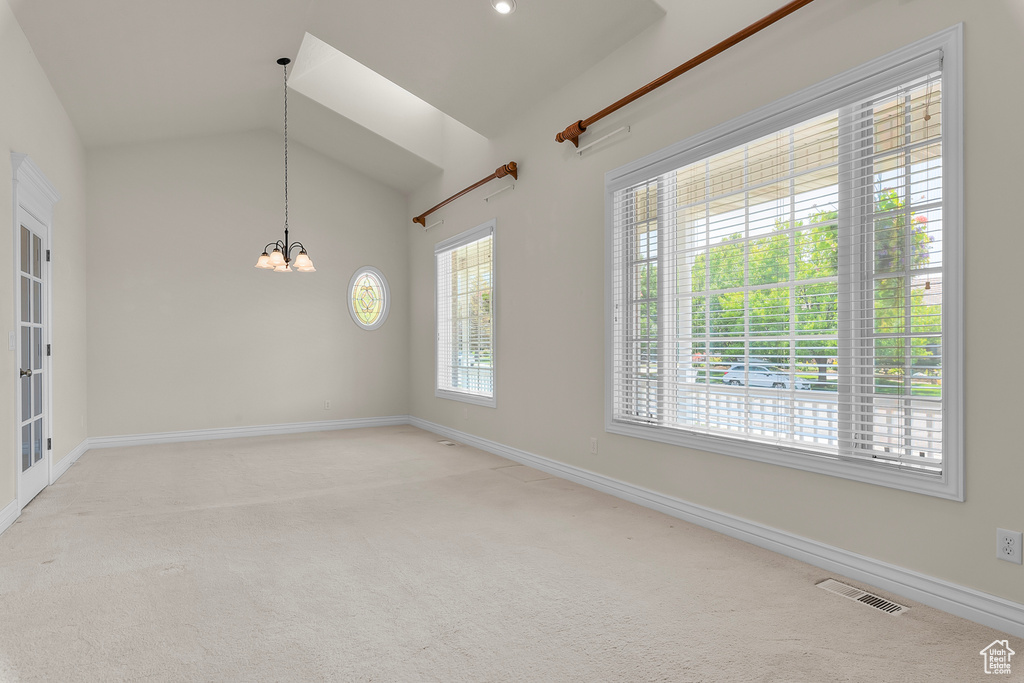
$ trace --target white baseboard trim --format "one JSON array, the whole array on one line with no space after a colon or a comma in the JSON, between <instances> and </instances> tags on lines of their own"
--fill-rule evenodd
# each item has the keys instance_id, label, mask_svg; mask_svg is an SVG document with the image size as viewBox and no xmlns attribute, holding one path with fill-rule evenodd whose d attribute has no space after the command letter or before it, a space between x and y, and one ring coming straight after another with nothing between
<instances>
[{"instance_id":1,"label":"white baseboard trim","mask_svg":"<svg viewBox=\"0 0 1024 683\"><path fill-rule=\"evenodd\" d=\"M809 539L730 515L531 453L411 416L409 424L461 443L486 451L698 525L921 603L1019 637L1024 637L1024 605Z\"/></svg>"},{"instance_id":2,"label":"white baseboard trim","mask_svg":"<svg viewBox=\"0 0 1024 683\"><path fill-rule=\"evenodd\" d=\"M13 524L20 515L20 511L18 507L18 500L17 497L0 511L0 535Z\"/></svg>"},{"instance_id":3,"label":"white baseboard trim","mask_svg":"<svg viewBox=\"0 0 1024 683\"><path fill-rule=\"evenodd\" d=\"M155 433L97 437L88 438L88 449L174 443L183 442L311 432L402 425L409 424L409 416L403 415L392 416L278 424Z\"/></svg>"},{"instance_id":4,"label":"white baseboard trim","mask_svg":"<svg viewBox=\"0 0 1024 683\"><path fill-rule=\"evenodd\" d=\"M88 451L90 446L88 438L83 441L58 462L53 464L51 468L50 485L54 484L84 453Z\"/></svg>"}]
</instances>

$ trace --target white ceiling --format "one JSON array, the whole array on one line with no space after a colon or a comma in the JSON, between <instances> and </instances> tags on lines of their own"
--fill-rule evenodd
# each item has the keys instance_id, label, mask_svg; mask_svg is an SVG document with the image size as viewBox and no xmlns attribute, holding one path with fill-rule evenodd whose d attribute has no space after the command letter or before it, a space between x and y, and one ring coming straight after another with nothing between
<instances>
[{"instance_id":1,"label":"white ceiling","mask_svg":"<svg viewBox=\"0 0 1024 683\"><path fill-rule=\"evenodd\" d=\"M166 0L10 0L11 7L87 147L265 128L281 129L281 69L274 61L283 55L294 59L307 32L482 135L492 137L524 111L661 18L665 11L653 0L518 0L516 13L499 16L486 0ZM315 101L295 92L290 99L290 137L407 193L440 169L431 155L423 155Z\"/></svg>"}]
</instances>

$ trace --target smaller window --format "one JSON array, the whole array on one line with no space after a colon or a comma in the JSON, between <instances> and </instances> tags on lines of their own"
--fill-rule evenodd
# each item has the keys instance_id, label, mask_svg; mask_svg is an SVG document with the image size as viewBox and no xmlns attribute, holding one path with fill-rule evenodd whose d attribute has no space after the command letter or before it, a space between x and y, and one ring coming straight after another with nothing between
<instances>
[{"instance_id":1,"label":"smaller window","mask_svg":"<svg viewBox=\"0 0 1024 683\"><path fill-rule=\"evenodd\" d=\"M436 269L436 327L437 335L436 358L437 363L435 396L491 407L495 407L494 379L494 242L495 220L482 225L435 245Z\"/></svg>"},{"instance_id":2,"label":"smaller window","mask_svg":"<svg viewBox=\"0 0 1024 683\"><path fill-rule=\"evenodd\" d=\"M386 320L388 315L390 302L390 294L387 281L382 272L374 267L366 266L357 270L350 281L349 288L349 311L353 319L358 326L367 330L374 330L381 326Z\"/></svg>"}]
</instances>

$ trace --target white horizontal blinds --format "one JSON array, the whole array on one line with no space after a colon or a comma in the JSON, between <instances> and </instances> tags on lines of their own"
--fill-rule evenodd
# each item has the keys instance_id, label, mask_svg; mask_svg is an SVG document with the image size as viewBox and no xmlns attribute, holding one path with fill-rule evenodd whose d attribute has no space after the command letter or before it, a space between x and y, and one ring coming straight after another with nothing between
<instances>
[{"instance_id":1,"label":"white horizontal blinds","mask_svg":"<svg viewBox=\"0 0 1024 683\"><path fill-rule=\"evenodd\" d=\"M866 352L854 355L856 456L885 460L905 467L942 471L942 349L942 198L941 73L935 71L859 103L852 113L854 129L865 129L869 134L856 137L853 157L869 182L859 183L853 200L867 203L869 209L855 247L862 260L861 305L854 312L854 328L865 341Z\"/></svg>"},{"instance_id":2,"label":"white horizontal blinds","mask_svg":"<svg viewBox=\"0 0 1024 683\"><path fill-rule=\"evenodd\" d=\"M617 216L629 228L617 235L616 259L617 265L614 271L615 290L625 295L616 301L615 328L616 379L615 384L616 404L624 407L632 418L641 422L657 422L659 401L658 350L658 184L656 179L628 191L629 199L617 206Z\"/></svg>"},{"instance_id":3,"label":"white horizontal blinds","mask_svg":"<svg viewBox=\"0 0 1024 683\"><path fill-rule=\"evenodd\" d=\"M901 467L940 472L942 463L941 330L941 73L907 77L903 83L613 193L613 419L752 441L837 458L865 458Z\"/></svg>"},{"instance_id":4,"label":"white horizontal blinds","mask_svg":"<svg viewBox=\"0 0 1024 683\"><path fill-rule=\"evenodd\" d=\"M493 286L493 231L487 230L483 236L476 235L468 242L437 251L437 383L439 389L493 398L494 381L492 318Z\"/></svg>"}]
</instances>

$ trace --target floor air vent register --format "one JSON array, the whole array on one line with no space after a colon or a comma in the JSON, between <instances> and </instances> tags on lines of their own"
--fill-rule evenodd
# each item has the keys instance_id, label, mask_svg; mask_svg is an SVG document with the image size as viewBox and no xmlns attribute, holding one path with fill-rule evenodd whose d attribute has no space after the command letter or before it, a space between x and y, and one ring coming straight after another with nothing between
<instances>
[{"instance_id":1,"label":"floor air vent register","mask_svg":"<svg viewBox=\"0 0 1024 683\"><path fill-rule=\"evenodd\" d=\"M898 614L908 610L908 608L857 588L844 584L833 579L827 579L815 585L820 588L841 596L864 604L889 614Z\"/></svg>"}]
</instances>

